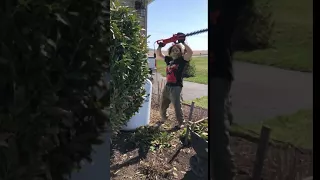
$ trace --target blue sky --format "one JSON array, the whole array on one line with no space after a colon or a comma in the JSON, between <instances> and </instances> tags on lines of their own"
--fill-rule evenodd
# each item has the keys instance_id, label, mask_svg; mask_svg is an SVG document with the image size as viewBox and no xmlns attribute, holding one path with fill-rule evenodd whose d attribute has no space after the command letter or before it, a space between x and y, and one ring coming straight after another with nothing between
<instances>
[{"instance_id":1,"label":"blue sky","mask_svg":"<svg viewBox=\"0 0 320 180\"><path fill-rule=\"evenodd\" d=\"M188 33L194 31L207 28L208 26L208 21L207 4L208 0L155 0L148 5L148 22L147 33L152 36L147 40L149 41L148 46L153 49L153 44L156 40L169 38L174 34L178 32ZM207 50L208 44L207 39L208 35L207 32L198 35L187 37L187 42L193 50ZM165 49L166 49L170 46L166 46Z\"/></svg>"}]
</instances>

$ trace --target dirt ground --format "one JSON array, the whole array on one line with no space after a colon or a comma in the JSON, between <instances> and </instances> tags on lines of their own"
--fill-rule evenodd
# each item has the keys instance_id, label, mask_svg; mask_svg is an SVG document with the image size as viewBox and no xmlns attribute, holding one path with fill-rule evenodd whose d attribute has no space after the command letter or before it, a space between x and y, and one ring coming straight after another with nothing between
<instances>
[{"instance_id":1,"label":"dirt ground","mask_svg":"<svg viewBox=\"0 0 320 180\"><path fill-rule=\"evenodd\" d=\"M266 161L265 159L264 167L262 175L264 180L302 180L302 179L313 175L313 156L311 150L305 150L287 147L280 148L278 147L269 146ZM253 143L245 139L238 137L231 137L231 148L234 154L236 164L238 173L238 179L248 179L252 174L256 152L257 147L256 143Z\"/></svg>"},{"instance_id":2,"label":"dirt ground","mask_svg":"<svg viewBox=\"0 0 320 180\"><path fill-rule=\"evenodd\" d=\"M179 135L181 134L181 131L174 131L170 128L176 124L173 109L171 106L169 112L169 118L166 124L166 131L173 136L170 142L171 146L158 149L154 151L150 151L149 147L140 148L134 143L125 141L134 135L128 132L120 134L119 138L113 140L113 153L111 161L111 180L117 180L129 179L138 180L168 180L179 179L201 180L190 171L189 160L195 153L192 148L184 148L170 165L168 162L175 153L180 145ZM301 150L293 148L281 148L269 147L268 155L264 165L263 180L300 180L305 177L313 175L313 159L311 150ZM254 163L256 148L256 144L239 137L231 137L231 148L234 153L235 162L237 166L238 174L236 180L247 180L251 176ZM193 120L194 121L207 117L207 110L203 109L195 109ZM158 110L152 110L151 115L151 119L150 126L160 120L160 118ZM190 107L185 105L183 108L186 119L188 118Z\"/></svg>"}]
</instances>

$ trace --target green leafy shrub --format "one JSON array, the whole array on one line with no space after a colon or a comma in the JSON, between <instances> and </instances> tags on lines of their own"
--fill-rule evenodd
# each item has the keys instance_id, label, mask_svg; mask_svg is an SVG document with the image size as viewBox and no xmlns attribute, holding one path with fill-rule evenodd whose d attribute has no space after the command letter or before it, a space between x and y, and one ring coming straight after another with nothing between
<instances>
[{"instance_id":1,"label":"green leafy shrub","mask_svg":"<svg viewBox=\"0 0 320 180\"><path fill-rule=\"evenodd\" d=\"M159 130L160 129L152 126L143 126L139 128L134 132L124 132L121 136L125 135L129 136L127 138L127 143L134 143L136 147L139 147L145 151L151 150L152 151L157 151L155 150L171 147L170 141L171 142L173 138L173 134L171 134L167 132L163 132Z\"/></svg>"},{"instance_id":2,"label":"green leafy shrub","mask_svg":"<svg viewBox=\"0 0 320 180\"><path fill-rule=\"evenodd\" d=\"M65 177L78 167L82 160L90 160L92 145L101 143L100 136L110 125L108 116L100 110L110 105L108 86L103 80L109 71L109 54L108 50L110 39L109 34L109 2L102 3L94 0L61 0L51 1L47 0L2 1L0 7L0 94L1 98L0 111L0 180L47 180L51 179L58 180L68 179ZM103 92L100 100L95 94L94 90Z\"/></svg>"},{"instance_id":3,"label":"green leafy shrub","mask_svg":"<svg viewBox=\"0 0 320 180\"><path fill-rule=\"evenodd\" d=\"M200 122L196 124L194 124L193 128L192 126L192 131L196 133L202 138L207 141L208 141L208 121L206 118L205 120ZM180 137L183 141L184 138L185 140L186 134L187 129L185 127L182 132ZM190 133L188 139L191 140L191 138Z\"/></svg>"},{"instance_id":4,"label":"green leafy shrub","mask_svg":"<svg viewBox=\"0 0 320 180\"><path fill-rule=\"evenodd\" d=\"M187 78L190 77L195 77L196 75L196 67L195 62L191 60L191 61L188 62L185 67L184 71L183 76Z\"/></svg>"},{"instance_id":5,"label":"green leafy shrub","mask_svg":"<svg viewBox=\"0 0 320 180\"><path fill-rule=\"evenodd\" d=\"M268 48L272 46L273 41L272 37L274 25L274 21L272 15L272 8L270 4L270 0L261 0L257 1L247 0L245 6L241 6L240 15L237 22L237 27L234 32L233 39L233 43L232 41L234 51L249 51Z\"/></svg>"},{"instance_id":6,"label":"green leafy shrub","mask_svg":"<svg viewBox=\"0 0 320 180\"><path fill-rule=\"evenodd\" d=\"M113 40L110 48L111 72L111 96L110 117L112 120L112 126L114 131L118 131L121 127L124 124L138 111L142 104L144 99L143 97L145 93L143 86L146 81L148 74L147 54L148 52L146 37L141 33L142 29L139 18L133 10L126 6L122 6L116 1L112 1L110 12L111 14L111 20L110 22Z\"/></svg>"}]
</instances>

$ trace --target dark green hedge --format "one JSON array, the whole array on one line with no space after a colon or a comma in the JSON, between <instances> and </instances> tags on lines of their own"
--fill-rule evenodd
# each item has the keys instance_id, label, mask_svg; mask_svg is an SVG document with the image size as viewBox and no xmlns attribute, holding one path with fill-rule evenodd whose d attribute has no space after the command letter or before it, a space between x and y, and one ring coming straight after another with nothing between
<instances>
[{"instance_id":1,"label":"dark green hedge","mask_svg":"<svg viewBox=\"0 0 320 180\"><path fill-rule=\"evenodd\" d=\"M57 180L68 179L63 175L67 175L73 170L77 168L79 163L85 159L89 160L93 144L98 144L102 142L98 138L110 125L108 116L100 110L104 107L108 107L110 102L108 88L103 82L106 73L110 72L108 47L110 46L109 29L109 2L102 3L95 0L36 0L28 1L7 0L1 1L0 10L0 88L0 180ZM105 92L103 100L98 100L94 93L93 88Z\"/></svg>"},{"instance_id":2,"label":"dark green hedge","mask_svg":"<svg viewBox=\"0 0 320 180\"><path fill-rule=\"evenodd\" d=\"M111 9L111 19L112 43L110 47L111 73L111 101L110 116L113 129L115 132L119 130L121 126L127 122L139 109L143 103L145 91L143 87L148 75L147 55L148 51L146 38L143 33L139 18L133 10L125 6L120 6L117 1L112 0Z\"/></svg>"}]
</instances>

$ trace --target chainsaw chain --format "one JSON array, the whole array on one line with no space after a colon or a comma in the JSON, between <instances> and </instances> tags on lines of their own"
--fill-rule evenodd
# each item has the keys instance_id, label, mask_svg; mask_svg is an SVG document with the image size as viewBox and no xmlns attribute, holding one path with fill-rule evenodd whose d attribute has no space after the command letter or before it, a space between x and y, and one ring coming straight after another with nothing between
<instances>
[{"instance_id":1,"label":"chainsaw chain","mask_svg":"<svg viewBox=\"0 0 320 180\"><path fill-rule=\"evenodd\" d=\"M189 33L185 34L185 36L192 36L198 34L203 33L208 31L208 27L207 29L204 29L196 31Z\"/></svg>"}]
</instances>

